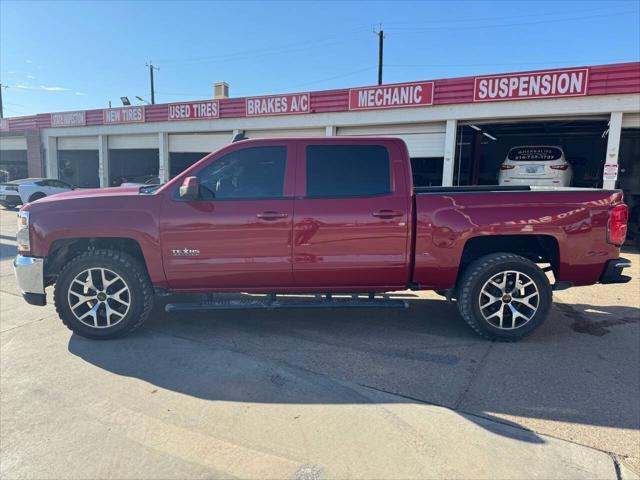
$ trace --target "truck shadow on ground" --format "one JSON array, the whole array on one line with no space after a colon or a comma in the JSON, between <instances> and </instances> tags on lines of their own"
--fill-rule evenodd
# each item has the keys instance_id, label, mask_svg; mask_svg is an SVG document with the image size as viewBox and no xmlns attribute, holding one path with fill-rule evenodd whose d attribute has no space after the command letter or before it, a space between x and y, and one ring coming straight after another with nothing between
<instances>
[{"instance_id":1,"label":"truck shadow on ground","mask_svg":"<svg viewBox=\"0 0 640 480\"><path fill-rule=\"evenodd\" d=\"M0 242L0 260L4 260L8 258L13 258L16 256L17 252L17 247L15 243L13 245L2 242L1 244Z\"/></svg>"},{"instance_id":2,"label":"truck shadow on ground","mask_svg":"<svg viewBox=\"0 0 640 480\"><path fill-rule=\"evenodd\" d=\"M624 349L615 352L598 346L608 336L578 335L570 328L573 319L554 311L545 326L528 339L515 344L492 343L479 338L458 318L456 306L440 300L413 299L409 310L332 310L220 311L205 313L165 314L161 304L155 308L148 325L132 336L109 342L94 342L73 334L68 347L71 353L98 367L119 375L138 378L158 387L207 400L258 403L326 404L405 403L430 403L454 409L471 421L498 434L540 444L542 438L511 420L524 417L624 428L638 428L637 385L620 386L621 369L628 369L627 378L634 378L633 365L620 367L625 355L627 364L633 364ZM628 411L612 411L602 406L612 403L611 391L623 396ZM584 349L593 349L594 364L585 369ZM581 352L578 357L567 353L574 349ZM572 306L578 313L588 306Z\"/></svg>"}]
</instances>

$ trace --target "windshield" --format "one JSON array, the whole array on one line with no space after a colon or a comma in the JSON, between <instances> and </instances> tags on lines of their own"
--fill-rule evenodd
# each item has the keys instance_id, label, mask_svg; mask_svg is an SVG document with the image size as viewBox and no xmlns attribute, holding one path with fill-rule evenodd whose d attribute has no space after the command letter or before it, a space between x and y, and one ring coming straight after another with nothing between
<instances>
[{"instance_id":1,"label":"windshield","mask_svg":"<svg viewBox=\"0 0 640 480\"><path fill-rule=\"evenodd\" d=\"M42 178L27 178L25 179L14 180L12 181L6 183L17 185L28 183L31 183L43 180Z\"/></svg>"},{"instance_id":2,"label":"windshield","mask_svg":"<svg viewBox=\"0 0 640 480\"><path fill-rule=\"evenodd\" d=\"M562 150L557 147L540 147L533 146L529 147L516 147L511 149L508 154L508 160L517 161L544 161L557 160L562 157Z\"/></svg>"},{"instance_id":3,"label":"windshield","mask_svg":"<svg viewBox=\"0 0 640 480\"><path fill-rule=\"evenodd\" d=\"M160 188L160 187L165 184L154 184L156 185L145 186L141 187L139 191L140 191L141 194L151 194L153 193Z\"/></svg>"}]
</instances>

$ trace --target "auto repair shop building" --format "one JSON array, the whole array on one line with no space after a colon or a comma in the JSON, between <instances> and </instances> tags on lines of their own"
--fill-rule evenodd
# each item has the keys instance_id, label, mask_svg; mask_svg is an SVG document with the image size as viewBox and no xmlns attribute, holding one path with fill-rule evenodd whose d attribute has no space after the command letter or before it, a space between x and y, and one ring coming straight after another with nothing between
<instances>
[{"instance_id":1,"label":"auto repair shop building","mask_svg":"<svg viewBox=\"0 0 640 480\"><path fill-rule=\"evenodd\" d=\"M242 98L229 98L224 94L200 101L42 114L0 120L0 174L13 179L28 176L46 176L63 180L82 187L113 186L128 178L156 174L163 180L169 179L208 153L230 142L235 134L242 132L248 137L351 135L389 135L403 138L408 145L417 185L446 185L495 184L500 165L511 147L518 145L561 145L573 167L573 186L622 188L632 195L640 195L640 62L413 82L400 84Z\"/></svg>"}]
</instances>

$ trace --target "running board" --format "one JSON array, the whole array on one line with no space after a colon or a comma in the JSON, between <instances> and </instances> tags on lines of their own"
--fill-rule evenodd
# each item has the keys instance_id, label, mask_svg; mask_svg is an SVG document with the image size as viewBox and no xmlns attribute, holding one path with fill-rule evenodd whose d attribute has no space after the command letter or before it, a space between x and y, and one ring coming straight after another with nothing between
<instances>
[{"instance_id":1,"label":"running board","mask_svg":"<svg viewBox=\"0 0 640 480\"><path fill-rule=\"evenodd\" d=\"M335 298L330 295L305 299L292 297L286 298L276 298L274 294L266 298L248 299L225 299L211 300L195 303L170 303L165 306L165 312L206 311L217 310L262 309L293 309L316 308L408 308L408 301L400 299L378 298L362 298L358 297L344 298Z\"/></svg>"}]
</instances>

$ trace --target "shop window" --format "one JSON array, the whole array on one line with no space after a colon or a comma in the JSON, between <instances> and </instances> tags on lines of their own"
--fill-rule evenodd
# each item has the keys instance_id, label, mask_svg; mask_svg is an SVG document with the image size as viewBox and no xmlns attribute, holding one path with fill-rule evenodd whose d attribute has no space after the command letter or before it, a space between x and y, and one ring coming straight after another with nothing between
<instances>
[{"instance_id":1,"label":"shop window","mask_svg":"<svg viewBox=\"0 0 640 480\"><path fill-rule=\"evenodd\" d=\"M414 187L442 186L442 179L444 158L440 157L417 157L411 158L411 162Z\"/></svg>"}]
</instances>

